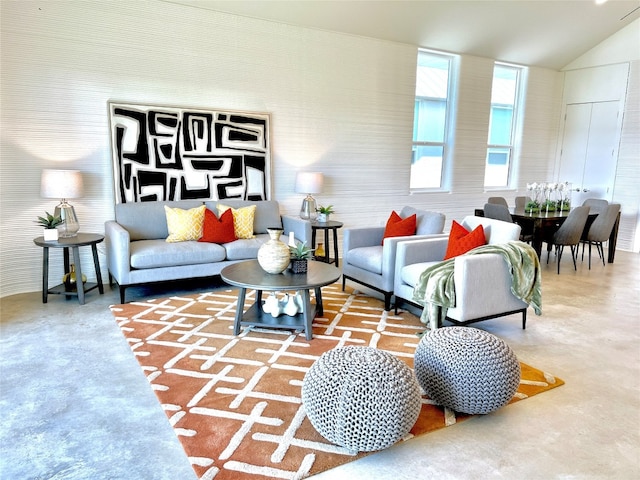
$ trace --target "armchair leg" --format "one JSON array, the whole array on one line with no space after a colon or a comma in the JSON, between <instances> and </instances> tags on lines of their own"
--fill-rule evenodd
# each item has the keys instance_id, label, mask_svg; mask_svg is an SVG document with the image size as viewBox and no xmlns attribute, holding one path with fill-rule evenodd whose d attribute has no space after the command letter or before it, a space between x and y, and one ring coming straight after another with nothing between
<instances>
[{"instance_id":1,"label":"armchair leg","mask_svg":"<svg viewBox=\"0 0 640 480\"><path fill-rule=\"evenodd\" d=\"M342 277L342 291L345 291L346 281L346 279L344 275Z\"/></svg>"},{"instance_id":2,"label":"armchair leg","mask_svg":"<svg viewBox=\"0 0 640 480\"><path fill-rule=\"evenodd\" d=\"M125 291L126 287L121 285L119 285L120 300L123 305L125 302Z\"/></svg>"},{"instance_id":3,"label":"armchair leg","mask_svg":"<svg viewBox=\"0 0 640 480\"><path fill-rule=\"evenodd\" d=\"M392 293L385 293L384 296L385 307L384 308L385 311L390 311L391 309L391 301Z\"/></svg>"},{"instance_id":4,"label":"armchair leg","mask_svg":"<svg viewBox=\"0 0 640 480\"><path fill-rule=\"evenodd\" d=\"M526 325L527 309L525 308L522 312L522 328L523 330L526 329Z\"/></svg>"}]
</instances>

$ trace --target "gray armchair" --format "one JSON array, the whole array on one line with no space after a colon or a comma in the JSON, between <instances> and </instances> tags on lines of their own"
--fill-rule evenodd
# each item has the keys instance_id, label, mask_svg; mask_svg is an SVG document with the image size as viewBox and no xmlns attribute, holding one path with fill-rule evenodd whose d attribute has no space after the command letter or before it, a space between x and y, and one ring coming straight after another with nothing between
<instances>
[{"instance_id":1,"label":"gray armchair","mask_svg":"<svg viewBox=\"0 0 640 480\"><path fill-rule=\"evenodd\" d=\"M417 220L417 230L415 236L407 236L387 238L383 241L385 226L344 229L343 238L343 276L342 287L344 291L347 279L384 294L385 310L391 310L391 299L393 294L396 250L398 243L402 241L442 236L446 216L440 213L421 210L406 206L400 211L400 217L405 218L416 212Z\"/></svg>"},{"instance_id":2,"label":"gray armchair","mask_svg":"<svg viewBox=\"0 0 640 480\"><path fill-rule=\"evenodd\" d=\"M515 313L522 313L522 328L526 328L526 313L528 304L513 294L510 267L502 256L496 253L488 253L480 255L462 255L454 258L455 306L448 308L446 312L446 319L455 323L463 325ZM413 299L414 289L418 283L421 275L428 267L442 263L447 249L448 237L402 242L397 247L394 289L396 309L405 302L421 308ZM481 217L467 216L460 224L470 231L482 223L487 244L496 245L519 240L520 225ZM432 322L432 328L436 327Z\"/></svg>"}]
</instances>

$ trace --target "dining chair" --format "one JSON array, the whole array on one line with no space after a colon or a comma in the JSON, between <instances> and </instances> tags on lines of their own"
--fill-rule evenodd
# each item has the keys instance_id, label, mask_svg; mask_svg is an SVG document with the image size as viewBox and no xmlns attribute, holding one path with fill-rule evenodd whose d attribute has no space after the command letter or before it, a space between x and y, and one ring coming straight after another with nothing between
<instances>
[{"instance_id":1,"label":"dining chair","mask_svg":"<svg viewBox=\"0 0 640 480\"><path fill-rule=\"evenodd\" d=\"M527 196L516 196L515 199L515 203L516 209L520 210L525 208L527 204L528 203L532 201L531 197Z\"/></svg>"},{"instance_id":2,"label":"dining chair","mask_svg":"<svg viewBox=\"0 0 640 480\"><path fill-rule=\"evenodd\" d=\"M560 273L560 266L563 250L565 246L570 246L574 268L577 271L576 259L577 255L577 248L581 240L581 237L587 221L590 209L589 205L582 205L571 210L565 221L554 234L550 241L550 247L555 246L557 266L557 272ZM550 250L549 248L547 258L547 265L549 261Z\"/></svg>"},{"instance_id":3,"label":"dining chair","mask_svg":"<svg viewBox=\"0 0 640 480\"><path fill-rule=\"evenodd\" d=\"M487 203L494 204L503 205L507 207L508 208L509 207L508 203L504 197L489 197Z\"/></svg>"},{"instance_id":4,"label":"dining chair","mask_svg":"<svg viewBox=\"0 0 640 480\"><path fill-rule=\"evenodd\" d=\"M486 218L490 218L507 222L509 223L513 223L513 220L509 211L508 206L500 204L494 203L486 203L484 206L484 215Z\"/></svg>"},{"instance_id":5,"label":"dining chair","mask_svg":"<svg viewBox=\"0 0 640 480\"><path fill-rule=\"evenodd\" d=\"M608 208L609 202L605 199L592 198L588 198L584 200L583 205L589 206L591 208L591 212L596 213L602 213Z\"/></svg>"},{"instance_id":6,"label":"dining chair","mask_svg":"<svg viewBox=\"0 0 640 480\"><path fill-rule=\"evenodd\" d=\"M603 243L608 240L614 227L616 221L621 208L621 204L609 204L604 212L600 212L587 231L586 236L583 232L582 240L582 261L584 258L585 243L589 245L589 270L591 267L591 245L595 244L604 266L605 262L603 247Z\"/></svg>"},{"instance_id":7,"label":"dining chair","mask_svg":"<svg viewBox=\"0 0 640 480\"><path fill-rule=\"evenodd\" d=\"M484 217L504 221L510 223L517 223L513 219L507 207L501 204L486 203L484 206ZM529 243L533 240L533 225L529 222L524 222L524 225L520 223L521 229L519 240L524 242Z\"/></svg>"}]
</instances>

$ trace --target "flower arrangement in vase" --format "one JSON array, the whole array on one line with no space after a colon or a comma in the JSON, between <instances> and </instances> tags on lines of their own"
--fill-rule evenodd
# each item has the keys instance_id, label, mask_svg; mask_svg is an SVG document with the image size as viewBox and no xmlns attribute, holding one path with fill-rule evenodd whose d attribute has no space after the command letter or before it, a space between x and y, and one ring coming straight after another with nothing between
<instances>
[{"instance_id":1,"label":"flower arrangement in vase","mask_svg":"<svg viewBox=\"0 0 640 480\"><path fill-rule=\"evenodd\" d=\"M557 202L557 211L569 211L571 207L571 184L568 182L558 183L558 193L560 198Z\"/></svg>"},{"instance_id":2,"label":"flower arrangement in vase","mask_svg":"<svg viewBox=\"0 0 640 480\"><path fill-rule=\"evenodd\" d=\"M538 184L534 182L531 184L527 183L527 191L531 192L530 196L531 196L532 200L528 202L525 206L525 213L535 213L539 212L540 207L539 190Z\"/></svg>"},{"instance_id":3,"label":"flower arrangement in vase","mask_svg":"<svg viewBox=\"0 0 640 480\"><path fill-rule=\"evenodd\" d=\"M318 222L323 223L327 222L329 219L330 214L334 213L333 207L334 206L331 205L327 206L319 206L316 210L318 214L317 219Z\"/></svg>"},{"instance_id":4,"label":"flower arrangement in vase","mask_svg":"<svg viewBox=\"0 0 640 480\"><path fill-rule=\"evenodd\" d=\"M64 220L60 216L56 216L52 215L48 212L45 211L46 217L38 216L36 223L40 225L44 228L43 235L45 241L58 241L58 232L57 227L63 224Z\"/></svg>"}]
</instances>

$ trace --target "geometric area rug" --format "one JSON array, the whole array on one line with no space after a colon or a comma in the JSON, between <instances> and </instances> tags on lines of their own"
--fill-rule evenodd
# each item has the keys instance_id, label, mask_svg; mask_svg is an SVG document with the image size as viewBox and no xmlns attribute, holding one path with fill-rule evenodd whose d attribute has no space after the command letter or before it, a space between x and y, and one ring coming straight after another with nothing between
<instances>
[{"instance_id":1,"label":"geometric area rug","mask_svg":"<svg viewBox=\"0 0 640 480\"><path fill-rule=\"evenodd\" d=\"M417 317L407 312L385 312L381 301L349 288L343 292L338 283L323 288L324 314L313 321L313 340L307 341L301 332L244 326L238 337L232 333L238 290L230 288L212 292L112 305L111 310L178 437L199 479L294 479L308 477L371 453L356 453L330 443L315 430L306 416L300 398L302 380L310 367L324 352L337 347L349 345L369 346L390 352L413 368L413 356L424 326ZM474 416L454 412L436 405L423 395L421 412L415 425L403 441L458 423ZM521 363L522 376L520 386L511 403L522 400L563 384L561 379ZM245 309L253 303L255 292L248 290Z\"/></svg>"}]
</instances>

